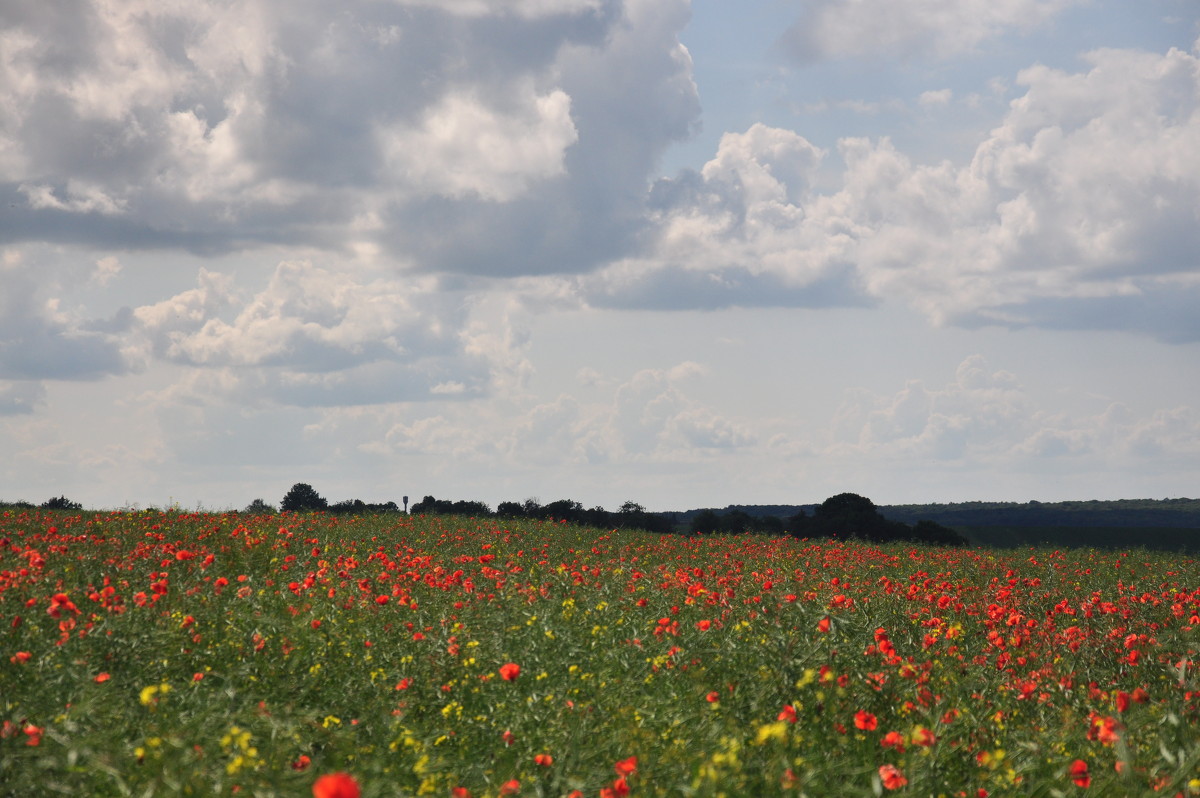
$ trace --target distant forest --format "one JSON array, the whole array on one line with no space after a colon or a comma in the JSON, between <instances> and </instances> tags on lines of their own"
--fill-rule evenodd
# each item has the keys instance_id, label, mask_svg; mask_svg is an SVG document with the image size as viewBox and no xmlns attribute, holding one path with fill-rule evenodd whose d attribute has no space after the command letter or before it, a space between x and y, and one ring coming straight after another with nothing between
<instances>
[{"instance_id":1,"label":"distant forest","mask_svg":"<svg viewBox=\"0 0 1200 798\"><path fill-rule=\"evenodd\" d=\"M1166 527L1200 529L1200 499L1178 498L1157 500L1144 499L1103 501L1095 500L1046 503L1034 501L1025 503L1007 502L979 502L890 505L880 505L876 508L886 519L908 523L926 520L950 526L1023 526L1032 527L1053 526L1076 527ZM811 513L818 505L731 505L715 511L722 514L743 513L752 517L790 517L801 511ZM684 525L706 509L694 509L686 511L662 513Z\"/></svg>"},{"instance_id":2,"label":"distant forest","mask_svg":"<svg viewBox=\"0 0 1200 798\"><path fill-rule=\"evenodd\" d=\"M1068 547L1087 546L1114 548L1143 546L1149 548L1200 552L1200 499L1169 498L1160 500L1142 499L1101 501L1097 500L1052 502L979 502L890 505L877 506L878 513L890 521L905 523L931 522L955 530L973 544L997 547L1010 547L1042 544ZM813 512L818 505L730 505L716 513L761 518L790 517L799 512ZM714 510L697 509L667 514L679 525L686 526L696 517Z\"/></svg>"}]
</instances>

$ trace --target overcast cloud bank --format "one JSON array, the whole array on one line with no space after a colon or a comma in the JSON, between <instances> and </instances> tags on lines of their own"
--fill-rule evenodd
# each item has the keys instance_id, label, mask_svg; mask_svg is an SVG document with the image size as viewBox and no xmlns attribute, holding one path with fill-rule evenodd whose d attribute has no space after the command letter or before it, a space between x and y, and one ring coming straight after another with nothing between
<instances>
[{"instance_id":1,"label":"overcast cloud bank","mask_svg":"<svg viewBox=\"0 0 1200 798\"><path fill-rule=\"evenodd\" d=\"M705 112L685 34L693 12L686 0L566 0L304 3L259 0L201 4L80 0L0 8L0 437L12 453L2 491L127 497L138 474L169 472L226 497L234 484L290 483L283 469L320 467L349 490L368 473L381 491L392 474L427 468L437 484L484 479L481 499L545 480L586 501L589 484L646 486L671 503L673 481L719 482L721 473L741 468L773 492L799 491L827 459L829 484L858 469L892 491L891 468L1033 471L1054 462L1064 475L1104 473L1110 487L1131 474L1200 475L1200 428L1190 405L1131 410L1116 396L1095 412L1044 406L1022 392L1019 361L991 372L970 348L940 366L955 379L937 390L913 380L890 396L847 383L840 408L820 420L781 401L771 415L740 410L736 401L700 399L720 377L705 350L624 372L594 369L587 351L573 363L537 361L531 332L544 314L684 313L749 308L835 313L904 306L950 336L981 329L1115 332L1143 338L1147 347L1196 347L1200 327L1200 42L1193 8L1187 46L1088 48L1069 70L1031 62L978 88L1005 96L1008 108L973 139L970 158L935 160L908 155L886 131L826 139L758 120L724 133L706 163L663 176L663 154L698 131ZM791 70L861 60L927 69L980 61L992 49L1089 10L1079 1L802 3L792 26L761 50L783 53ZM974 100L935 83L898 103L951 115ZM81 428L89 391L115 420L103 430ZM546 394L539 373L594 374ZM614 318L607 347L635 348ZM96 475L100 463L131 476Z\"/></svg>"}]
</instances>

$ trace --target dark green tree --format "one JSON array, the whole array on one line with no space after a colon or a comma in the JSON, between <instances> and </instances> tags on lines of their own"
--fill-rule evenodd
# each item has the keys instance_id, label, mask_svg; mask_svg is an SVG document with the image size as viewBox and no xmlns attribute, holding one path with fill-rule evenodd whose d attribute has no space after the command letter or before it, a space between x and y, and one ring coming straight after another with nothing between
<instances>
[{"instance_id":1,"label":"dark green tree","mask_svg":"<svg viewBox=\"0 0 1200 798\"><path fill-rule=\"evenodd\" d=\"M814 538L822 537L855 538L876 542L899 541L916 541L937 545L965 545L967 541L954 530L926 521L919 523L915 529L903 523L889 520L881 514L871 500L853 493L842 493L827 499L815 508L812 518L802 512L788 521L788 530L792 536Z\"/></svg>"},{"instance_id":2,"label":"dark green tree","mask_svg":"<svg viewBox=\"0 0 1200 798\"><path fill-rule=\"evenodd\" d=\"M519 518L524 517L524 507L521 503L509 501L505 501L500 503L497 507L496 514L501 517L512 518Z\"/></svg>"},{"instance_id":3,"label":"dark green tree","mask_svg":"<svg viewBox=\"0 0 1200 798\"><path fill-rule=\"evenodd\" d=\"M912 529L911 539L933 545L964 546L969 542L959 532L930 520L919 520Z\"/></svg>"},{"instance_id":4,"label":"dark green tree","mask_svg":"<svg viewBox=\"0 0 1200 798\"><path fill-rule=\"evenodd\" d=\"M721 527L721 518L713 509L705 509L692 518L690 528L691 534L708 534L718 531Z\"/></svg>"},{"instance_id":5,"label":"dark green tree","mask_svg":"<svg viewBox=\"0 0 1200 798\"><path fill-rule=\"evenodd\" d=\"M82 509L82 504L70 500L63 496L48 499L39 506L43 509L62 510L77 511Z\"/></svg>"},{"instance_id":6,"label":"dark green tree","mask_svg":"<svg viewBox=\"0 0 1200 798\"><path fill-rule=\"evenodd\" d=\"M577 523L581 520L584 510L583 505L578 501L567 499L562 499L550 503L541 508L540 512L542 517L555 521L566 521L572 523Z\"/></svg>"},{"instance_id":7,"label":"dark green tree","mask_svg":"<svg viewBox=\"0 0 1200 798\"><path fill-rule=\"evenodd\" d=\"M277 511L274 506L266 502L260 498L256 498L242 511L248 514L255 514L259 515L266 514L273 514Z\"/></svg>"},{"instance_id":8,"label":"dark green tree","mask_svg":"<svg viewBox=\"0 0 1200 798\"><path fill-rule=\"evenodd\" d=\"M360 514L367 511L367 505L361 499L354 499L337 502L329 506L329 512L336 515L343 514Z\"/></svg>"},{"instance_id":9,"label":"dark green tree","mask_svg":"<svg viewBox=\"0 0 1200 798\"><path fill-rule=\"evenodd\" d=\"M327 510L328 502L316 492L312 486L306 483L297 483L287 492L281 501L280 507L283 512L311 512Z\"/></svg>"}]
</instances>

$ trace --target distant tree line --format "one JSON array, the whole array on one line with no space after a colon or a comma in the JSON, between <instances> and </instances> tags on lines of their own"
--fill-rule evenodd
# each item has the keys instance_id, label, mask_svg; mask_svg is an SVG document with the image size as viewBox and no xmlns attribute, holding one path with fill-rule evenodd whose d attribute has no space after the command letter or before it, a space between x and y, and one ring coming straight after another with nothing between
<instances>
[{"instance_id":1,"label":"distant tree line","mask_svg":"<svg viewBox=\"0 0 1200 798\"><path fill-rule=\"evenodd\" d=\"M869 499L852 493L842 493L827 499L815 508L811 517L802 510L785 522L788 533L801 538L833 537L856 538L875 542L902 541L922 542L933 545L958 546L967 545L967 539L954 530L932 521L923 519L911 525L885 518Z\"/></svg>"},{"instance_id":2,"label":"distant tree line","mask_svg":"<svg viewBox=\"0 0 1200 798\"><path fill-rule=\"evenodd\" d=\"M902 505L879 508L889 519L910 522L917 519L930 519L943 524L957 526L1058 527L1151 527L1200 528L1200 499L1170 498L1161 500L1136 500L1040 502L970 502L946 504Z\"/></svg>"},{"instance_id":3,"label":"distant tree line","mask_svg":"<svg viewBox=\"0 0 1200 798\"><path fill-rule=\"evenodd\" d=\"M869 499L852 493L842 493L813 508L812 516L803 509L786 518L764 514L754 515L739 509L720 512L711 508L691 514L688 524L680 524L676 514L648 512L641 504L627 500L616 512L599 507L586 508L578 501L563 499L542 505L536 498L501 502L494 511L482 501L439 499L429 494L411 506L410 513L420 515L449 515L544 520L615 529L637 529L661 533L684 532L697 535L751 533L811 538L861 539L875 542L910 541L939 545L966 545L968 541L954 530L931 521L922 520L913 525L886 519ZM395 503L369 504L356 499L330 504L307 483L296 483L279 504L283 512L375 513L400 511ZM246 511L274 511L260 499Z\"/></svg>"},{"instance_id":4,"label":"distant tree line","mask_svg":"<svg viewBox=\"0 0 1200 798\"><path fill-rule=\"evenodd\" d=\"M647 512L643 506L628 500L616 512L608 511L601 507L586 508L577 501L566 499L557 500L544 505L533 497L520 502L512 501L501 502L493 513L486 503L475 501L457 501L439 500L431 496L427 496L412 506L411 512L415 514L448 514L551 521L618 529L639 529L647 531L667 533L677 531L673 520L657 513Z\"/></svg>"},{"instance_id":5,"label":"distant tree line","mask_svg":"<svg viewBox=\"0 0 1200 798\"><path fill-rule=\"evenodd\" d=\"M494 511L482 501L437 499L429 494L411 506L410 513L541 520L615 529L636 529L660 533L721 534L751 533L809 538L854 538L877 542L907 540L939 545L965 545L967 541L956 531L926 519L911 525L885 518L868 498L845 492L812 507L812 516L802 508L787 518L769 514L760 507L755 515L743 509L706 509L689 513L687 522L682 524L678 513L650 513L642 505L629 500L614 512L599 506L586 509L580 502L563 498L544 505L534 498L501 502ZM280 501L279 512L326 512L339 515L397 513L402 509L393 501L372 504L355 498L331 504L308 483L295 483ZM82 505L62 496L43 502L42 509L81 511ZM242 512L254 514L276 513L276 508L262 499L255 499ZM33 504L0 502L0 506L33 508ZM784 505L770 509L787 509Z\"/></svg>"},{"instance_id":6,"label":"distant tree line","mask_svg":"<svg viewBox=\"0 0 1200 798\"><path fill-rule=\"evenodd\" d=\"M399 512L401 508L393 501L378 503L370 503L357 499L344 500L331 504L308 483L295 483L280 501L280 512L327 512L338 515L353 514L371 514L391 512ZM261 499L255 499L244 512L258 514L275 512L275 508Z\"/></svg>"},{"instance_id":7,"label":"distant tree line","mask_svg":"<svg viewBox=\"0 0 1200 798\"><path fill-rule=\"evenodd\" d=\"M767 534L783 534L787 531L784 519L771 515L752 515L740 509L736 509L719 512L714 509L703 509L692 516L686 527L692 534L710 534L715 533L732 534L748 532Z\"/></svg>"},{"instance_id":8,"label":"distant tree line","mask_svg":"<svg viewBox=\"0 0 1200 798\"><path fill-rule=\"evenodd\" d=\"M64 495L47 500L36 506L32 503L23 500L11 501L4 501L0 500L0 507L19 509L36 509L35 508L54 510L79 511L83 509L82 504L68 499Z\"/></svg>"},{"instance_id":9,"label":"distant tree line","mask_svg":"<svg viewBox=\"0 0 1200 798\"><path fill-rule=\"evenodd\" d=\"M542 505L535 499L528 499L523 502L502 502L497 509L497 515L502 517L552 520L615 529L638 529L652 532L667 533L676 531L676 526L671 519L660 514L649 512L641 505L627 500L615 513L598 506L586 510L580 502L564 499Z\"/></svg>"},{"instance_id":10,"label":"distant tree line","mask_svg":"<svg viewBox=\"0 0 1200 798\"><path fill-rule=\"evenodd\" d=\"M639 529L663 533L788 535L799 538L853 538L881 542L899 540L943 545L1024 546L1033 545L1113 547L1142 546L1169 550L1200 551L1200 499L1039 502L973 502L942 504L875 506L869 499L847 492L815 505L739 505L683 511L649 512L636 502L626 502L615 513L564 498L544 505L536 499L501 502L493 512L485 502L462 500L452 501L426 496L410 508L413 513L552 520L613 529ZM307 483L297 483L284 496L278 507L257 498L241 512L256 514L282 512L327 512L333 514L401 513L395 502L369 503L356 498L330 503ZM0 501L0 509L36 509L82 511L82 504L59 495L37 505L26 501Z\"/></svg>"}]
</instances>

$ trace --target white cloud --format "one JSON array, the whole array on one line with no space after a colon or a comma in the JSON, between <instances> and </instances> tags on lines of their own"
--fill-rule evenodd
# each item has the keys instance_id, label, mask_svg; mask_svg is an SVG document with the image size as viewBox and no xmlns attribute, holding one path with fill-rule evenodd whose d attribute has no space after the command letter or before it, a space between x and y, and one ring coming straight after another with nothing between
<instances>
[{"instance_id":1,"label":"white cloud","mask_svg":"<svg viewBox=\"0 0 1200 798\"><path fill-rule=\"evenodd\" d=\"M48 279L45 287L38 282L47 279L36 261L25 261L17 251L9 251L0 271L0 380L91 380L128 372L135 366L124 346L124 336L132 322L125 310L106 320L91 318L84 308L64 302L60 296L50 296ZM26 389L22 388L16 392L26 397Z\"/></svg>"},{"instance_id":2,"label":"white cloud","mask_svg":"<svg viewBox=\"0 0 1200 798\"><path fill-rule=\"evenodd\" d=\"M754 435L741 423L723 417L711 409L689 398L680 388L679 383L703 372L693 363L684 363L669 370L645 369L615 389L612 405L597 417L589 436L588 447L612 460L649 459L657 461L690 460L704 456L707 451L748 446L754 442Z\"/></svg>"},{"instance_id":3,"label":"white cloud","mask_svg":"<svg viewBox=\"0 0 1200 798\"><path fill-rule=\"evenodd\" d=\"M743 134L725 133L715 157L698 173L687 171L674 180L659 180L650 196L659 233L646 257L621 261L578 281L579 290L589 303L600 306L672 308L747 306L812 306L858 304L865 302L846 258L849 240L846 229L811 221L805 207L813 200L812 180L827 153L796 133L756 123Z\"/></svg>"},{"instance_id":4,"label":"white cloud","mask_svg":"<svg viewBox=\"0 0 1200 798\"><path fill-rule=\"evenodd\" d=\"M466 94L450 94L429 110L416 128L385 128L380 134L385 161L399 185L413 191L457 198L476 196L489 201L508 201L526 192L537 181L563 174L565 150L579 138L570 117L570 96L558 89L542 96L530 95L519 100L519 107L508 113L490 108L477 97Z\"/></svg>"},{"instance_id":5,"label":"white cloud","mask_svg":"<svg viewBox=\"0 0 1200 798\"><path fill-rule=\"evenodd\" d=\"M983 457L1007 450L1031 433L1033 410L1021 387L1012 375L1004 371L991 372L982 356L972 356L959 365L954 381L941 390L928 390L918 381L911 381L899 392L891 396L877 397L863 391L853 393L839 409L833 427L836 439L865 451L885 451L890 454L939 459L959 459Z\"/></svg>"},{"instance_id":6,"label":"white cloud","mask_svg":"<svg viewBox=\"0 0 1200 798\"><path fill-rule=\"evenodd\" d=\"M429 280L361 279L346 271L322 268L304 260L280 262L264 289L241 303L235 298L230 277L201 270L199 286L158 303L137 308L133 313L153 355L178 364L224 370L225 378L218 390L225 395L300 405L366 404L424 400L432 396L475 396L489 389L487 356L501 353L472 351L470 338L461 331L468 323L462 302L449 294L438 293Z\"/></svg>"},{"instance_id":7,"label":"white cloud","mask_svg":"<svg viewBox=\"0 0 1200 798\"><path fill-rule=\"evenodd\" d=\"M407 3L360 0L297 9L285 0L181 3L138 0L82 0L75 6L49 4L10 12L0 45L0 194L10 205L0 238L140 249L167 246L209 255L277 244L369 253L426 270L503 275L579 271L634 249L644 225L644 189L664 148L691 133L700 112L689 56L677 39L690 14L687 0L521 0L514 2Z\"/></svg>"},{"instance_id":8,"label":"white cloud","mask_svg":"<svg viewBox=\"0 0 1200 798\"><path fill-rule=\"evenodd\" d=\"M901 112L907 109L903 100L896 98L878 101L869 101L858 99L832 99L824 98L817 102L805 103L802 108L806 114L823 114L832 111L844 111L869 116L874 116L889 112Z\"/></svg>"},{"instance_id":9,"label":"white cloud","mask_svg":"<svg viewBox=\"0 0 1200 798\"><path fill-rule=\"evenodd\" d=\"M1200 299L1200 57L1174 49L1162 54L1107 49L1088 54L1088 70L1074 74L1037 66L1021 72L1019 81L1026 89L965 165L915 163L888 139L844 138L837 145L845 171L833 189L816 190L813 174L824 154L793 132L756 125L742 135L726 134L714 159L702 171L659 182L651 194L661 235L645 257L623 261L579 282L580 293L592 304L632 307L714 307L763 304L825 306L901 297L939 323L1134 330L1172 341L1200 340L1200 318L1190 311Z\"/></svg>"},{"instance_id":10,"label":"white cloud","mask_svg":"<svg viewBox=\"0 0 1200 798\"><path fill-rule=\"evenodd\" d=\"M1087 0L814 0L806 5L805 13L783 37L786 48L801 61L862 56L897 56L930 55L945 58L972 51L988 40L1012 30L1026 32L1043 25L1065 10Z\"/></svg>"},{"instance_id":11,"label":"white cloud","mask_svg":"<svg viewBox=\"0 0 1200 798\"><path fill-rule=\"evenodd\" d=\"M430 393L437 395L455 395L465 393L466 387L463 383L455 381L447 381L435 385L430 388Z\"/></svg>"},{"instance_id":12,"label":"white cloud","mask_svg":"<svg viewBox=\"0 0 1200 798\"><path fill-rule=\"evenodd\" d=\"M91 280L100 285L106 285L119 274L122 268L119 259L115 256L110 255L98 259L95 264L95 270L92 275Z\"/></svg>"},{"instance_id":13,"label":"white cloud","mask_svg":"<svg viewBox=\"0 0 1200 798\"><path fill-rule=\"evenodd\" d=\"M111 197L98 187L70 179L64 189L65 199L59 197L53 187L46 185L32 185L22 183L17 190L26 197L30 207L36 210L47 209L64 211L70 213L98 213L104 215L116 215L125 211L126 201Z\"/></svg>"},{"instance_id":14,"label":"white cloud","mask_svg":"<svg viewBox=\"0 0 1200 798\"><path fill-rule=\"evenodd\" d=\"M32 414L37 408L45 403L46 393L44 385L36 381L18 381L0 380L0 416Z\"/></svg>"},{"instance_id":15,"label":"white cloud","mask_svg":"<svg viewBox=\"0 0 1200 798\"><path fill-rule=\"evenodd\" d=\"M453 454L466 461L491 462L517 471L535 467L581 467L586 465L647 463L686 464L755 445L757 437L746 422L729 418L684 393L681 384L706 374L702 366L687 361L669 369L643 369L619 384L594 372L589 375L590 389L578 396L565 393L548 402L524 395L511 404L455 408L414 420L395 423L383 437L387 451Z\"/></svg>"},{"instance_id":16,"label":"white cloud","mask_svg":"<svg viewBox=\"0 0 1200 798\"><path fill-rule=\"evenodd\" d=\"M1197 339L1199 328L1171 311L1155 320L1145 306L1161 305L1172 290L1195 296L1200 246L1200 112L1200 58L1173 49L1164 55L1123 51L1092 52L1088 72L1070 74L1038 67L1024 71L1019 81L1028 87L1005 119L977 149L972 163L965 168L914 166L884 143L869 145L856 143L847 151L848 181L859 186L853 201L879 209L871 217L873 231L862 259L875 292L906 294L936 317L1052 325L1051 307L1061 307L1060 324L1085 327L1128 326L1168 338ZM1104 313L1127 307L1106 319Z\"/></svg>"},{"instance_id":17,"label":"white cloud","mask_svg":"<svg viewBox=\"0 0 1200 798\"><path fill-rule=\"evenodd\" d=\"M833 442L822 451L825 455L879 457L920 465L951 461L1004 470L1068 457L1096 467L1124 468L1157 458L1180 462L1200 455L1200 424L1189 407L1158 411L1140 419L1116 402L1099 415L1071 417L1039 406L1011 372L992 370L978 354L960 363L953 381L941 388L930 389L915 379L895 394L882 396L861 390L850 393L839 408L830 430Z\"/></svg>"},{"instance_id":18,"label":"white cloud","mask_svg":"<svg viewBox=\"0 0 1200 798\"><path fill-rule=\"evenodd\" d=\"M530 19L552 16L576 14L597 11L603 7L603 0L390 0L398 5L429 8L457 15L469 17L512 15Z\"/></svg>"},{"instance_id":19,"label":"white cloud","mask_svg":"<svg viewBox=\"0 0 1200 798\"><path fill-rule=\"evenodd\" d=\"M938 90L929 90L921 93L918 98L918 103L923 107L935 107L948 105L953 96L953 91L949 88Z\"/></svg>"},{"instance_id":20,"label":"white cloud","mask_svg":"<svg viewBox=\"0 0 1200 798\"><path fill-rule=\"evenodd\" d=\"M203 328L206 324L234 301L232 281L228 276L202 269L197 276L198 286L156 303L139 307L133 311L133 316L148 334L146 341L147 351L144 357L150 357L150 349L159 357L178 357L180 345Z\"/></svg>"}]
</instances>

